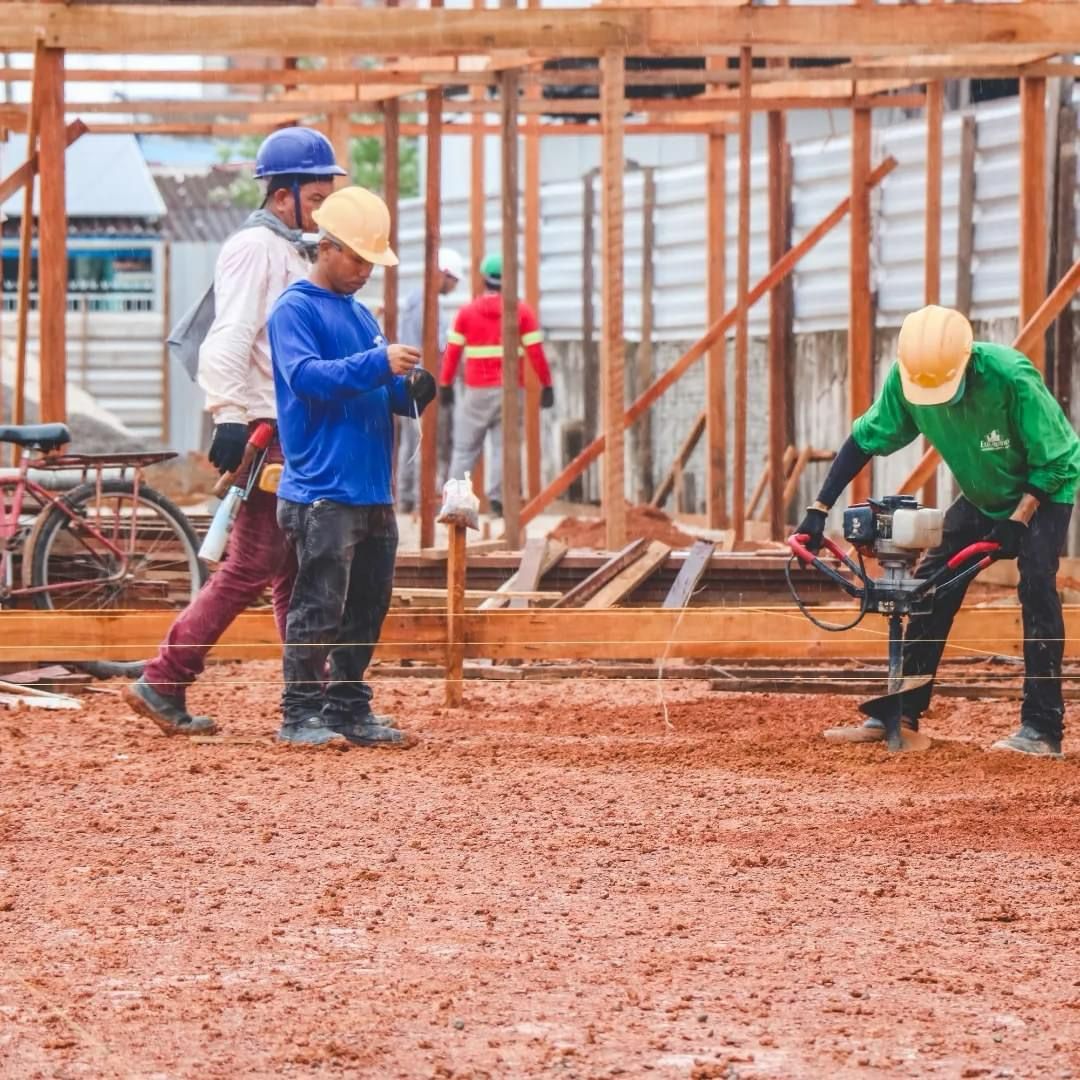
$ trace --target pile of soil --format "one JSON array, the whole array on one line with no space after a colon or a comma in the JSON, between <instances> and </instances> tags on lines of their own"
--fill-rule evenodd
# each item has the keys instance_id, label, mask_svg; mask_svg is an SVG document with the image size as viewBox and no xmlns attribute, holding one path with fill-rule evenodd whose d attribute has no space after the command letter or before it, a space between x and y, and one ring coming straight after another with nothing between
<instances>
[{"instance_id":1,"label":"pile of soil","mask_svg":"<svg viewBox=\"0 0 1080 1080\"><path fill-rule=\"evenodd\" d=\"M648 505L627 506L626 517L627 541L641 538L660 541L676 549L690 548L696 538L680 530L663 511ZM550 534L550 539L563 543L572 548L587 548L602 550L606 548L606 521L602 518L582 518L570 516L563 519Z\"/></svg>"},{"instance_id":2,"label":"pile of soil","mask_svg":"<svg viewBox=\"0 0 1080 1080\"><path fill-rule=\"evenodd\" d=\"M225 733L215 744L166 738L107 693L87 697L82 712L0 712L0 1077L371 1078L706 1080L712 1078L1080 1077L1076 885L1080 864L1080 742L1070 729L1065 763L986 753L985 746L1016 726L1016 702L941 701L924 727L938 742L927 754L891 755L880 746L828 746L820 729L857 718L854 698L713 694L703 682L664 680L667 725L654 682L467 683L464 710L443 709L441 682L374 678L375 704L421 737L413 751L307 752L275 746L281 665L269 662L213 668L187 695L192 712L215 714Z\"/></svg>"}]
</instances>

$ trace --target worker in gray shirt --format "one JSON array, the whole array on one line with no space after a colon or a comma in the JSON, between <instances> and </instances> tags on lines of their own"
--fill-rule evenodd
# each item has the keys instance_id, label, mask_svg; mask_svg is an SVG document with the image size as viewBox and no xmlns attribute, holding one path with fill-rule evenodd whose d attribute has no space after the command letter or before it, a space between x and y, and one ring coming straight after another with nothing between
<instances>
[{"instance_id":1,"label":"worker in gray shirt","mask_svg":"<svg viewBox=\"0 0 1080 1080\"><path fill-rule=\"evenodd\" d=\"M418 497L420 462L419 449L420 427L416 419L402 418L399 425L399 443L397 463L397 506L402 512L411 513L418 509ZM406 296L400 311L398 339L403 344L423 350L424 285L422 284ZM438 251L439 295L447 295L455 289L464 274L463 260L455 250L443 247ZM443 416L439 422L440 433L447 432L447 440L440 439L439 468L440 474L445 474L449 461L449 435L452 425L452 416ZM438 350L441 357L447 342L447 321L440 308L438 319Z\"/></svg>"}]
</instances>

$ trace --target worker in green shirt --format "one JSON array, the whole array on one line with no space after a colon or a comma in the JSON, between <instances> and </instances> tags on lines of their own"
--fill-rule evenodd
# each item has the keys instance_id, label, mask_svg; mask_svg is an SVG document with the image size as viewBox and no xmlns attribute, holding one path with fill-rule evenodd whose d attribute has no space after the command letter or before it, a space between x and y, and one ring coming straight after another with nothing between
<instances>
[{"instance_id":1,"label":"worker in green shirt","mask_svg":"<svg viewBox=\"0 0 1080 1080\"><path fill-rule=\"evenodd\" d=\"M931 305L906 316L900 333L897 358L875 403L854 423L852 434L838 453L818 497L799 526L815 551L822 541L828 510L872 456L891 454L924 435L950 468L962 493L945 514L943 544L924 554L915 575L930 578L958 549L983 538L1000 544L999 558L1017 558L1024 639L1025 678L1019 731L993 744L994 749L1060 758L1064 713L1061 685L1064 625L1056 575L1080 479L1080 439L1034 365L1013 348L974 341L970 324L958 311ZM932 613L911 618L905 638L904 675L934 675L965 590L960 587L936 599ZM918 730L919 718L930 702L932 682L904 695L903 728L906 747L927 748L931 741ZM884 739L883 721L871 717L861 726L837 728L824 733L831 741L874 742Z\"/></svg>"}]
</instances>

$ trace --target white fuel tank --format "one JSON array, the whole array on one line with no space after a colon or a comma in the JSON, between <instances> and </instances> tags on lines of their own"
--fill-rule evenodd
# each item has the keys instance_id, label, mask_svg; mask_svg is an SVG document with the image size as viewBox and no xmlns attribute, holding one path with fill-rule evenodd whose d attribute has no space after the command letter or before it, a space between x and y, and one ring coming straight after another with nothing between
<instances>
[{"instance_id":1,"label":"white fuel tank","mask_svg":"<svg viewBox=\"0 0 1080 1080\"><path fill-rule=\"evenodd\" d=\"M924 550L936 547L942 542L944 512L938 508L923 507L916 509L896 509L892 516L892 530L891 543L896 547L911 550Z\"/></svg>"}]
</instances>

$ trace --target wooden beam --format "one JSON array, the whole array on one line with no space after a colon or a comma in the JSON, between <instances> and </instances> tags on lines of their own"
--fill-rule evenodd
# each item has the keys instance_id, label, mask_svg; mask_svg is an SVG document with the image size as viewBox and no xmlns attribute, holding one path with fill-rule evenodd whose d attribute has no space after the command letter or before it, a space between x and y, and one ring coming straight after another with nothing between
<instances>
[{"instance_id":1,"label":"wooden beam","mask_svg":"<svg viewBox=\"0 0 1080 1080\"><path fill-rule=\"evenodd\" d=\"M728 523L727 480L728 397L727 392L727 345L725 336L720 336L709 351L706 362L705 379L706 418L705 487L706 519L710 528L726 528ZM707 136L706 196L707 230L707 254L706 277L708 322L712 324L721 318L726 308L727 186L727 138L723 133ZM710 67L716 58L709 58Z\"/></svg>"},{"instance_id":2,"label":"wooden beam","mask_svg":"<svg viewBox=\"0 0 1080 1080\"><path fill-rule=\"evenodd\" d=\"M899 5L884 18L879 10L837 4L794 8L697 6L670 12L664 4L645 9L433 10L336 9L232 7L225 5L46 5L23 0L0 5L0 38L11 52L31 51L42 34L48 45L85 53L115 53L119 41L130 54L212 52L222 55L363 55L367 56L483 54L490 51L528 49L591 57L609 48L622 48L637 56L650 50L686 55L754 46L771 55L832 56L899 56L939 53L945 41L954 53L970 47L995 47L1004 57L1012 50L1033 49L1050 54L1080 52L1080 11L1075 4L1030 0L1024 4L992 3L946 5L930 19L917 6Z\"/></svg>"},{"instance_id":3,"label":"wooden beam","mask_svg":"<svg viewBox=\"0 0 1080 1080\"><path fill-rule=\"evenodd\" d=\"M640 304L641 308L641 331L635 366L635 396L651 384L654 377L653 344L655 317L656 182L654 168L650 166L642 170L643 191L642 196L642 231ZM634 435L634 454L637 502L648 503L653 496L653 428L651 415L646 413L636 427Z\"/></svg>"},{"instance_id":4,"label":"wooden beam","mask_svg":"<svg viewBox=\"0 0 1080 1080\"><path fill-rule=\"evenodd\" d=\"M961 129L960 163L958 177L958 200L957 271L955 308L969 318L972 304L975 219L974 218L976 174L977 128L975 117L969 113L962 118Z\"/></svg>"},{"instance_id":5,"label":"wooden beam","mask_svg":"<svg viewBox=\"0 0 1080 1080\"><path fill-rule=\"evenodd\" d=\"M447 570L447 605L446 628L447 640L446 663L445 701L447 707L459 709L463 704L464 659L466 630L465 621L465 590L467 565L466 546L466 526L452 523L449 527L449 548Z\"/></svg>"},{"instance_id":6,"label":"wooden beam","mask_svg":"<svg viewBox=\"0 0 1080 1080\"><path fill-rule=\"evenodd\" d=\"M1072 259L1077 231L1076 197L1077 193L1077 109L1071 105L1063 105L1060 110L1059 124L1057 174L1057 206L1055 266L1057 277L1064 276ZM1072 417L1073 375L1075 363L1075 330L1073 318L1068 317L1057 320L1054 335L1053 391L1067 416Z\"/></svg>"},{"instance_id":7,"label":"wooden beam","mask_svg":"<svg viewBox=\"0 0 1080 1080\"><path fill-rule=\"evenodd\" d=\"M400 107L397 101L387 101L384 106L383 127L383 195L390 211L390 244L395 253L399 253L400 160ZM399 267L385 267L383 272L384 300L384 334L391 343L398 341L399 321L398 317L400 280Z\"/></svg>"},{"instance_id":8,"label":"wooden beam","mask_svg":"<svg viewBox=\"0 0 1080 1080\"><path fill-rule=\"evenodd\" d=\"M849 417L853 421L870 407L873 395L873 340L870 253L870 187L867 181L870 170L872 143L872 121L870 111L856 108L852 115L851 168L851 216L849 254L849 316L848 339L849 367L848 378L849 400ZM856 502L865 500L870 494L870 470L864 469L853 481L851 499Z\"/></svg>"},{"instance_id":9,"label":"wooden beam","mask_svg":"<svg viewBox=\"0 0 1080 1080\"><path fill-rule=\"evenodd\" d=\"M438 350L439 288L442 280L437 268L441 229L441 186L442 158L441 89L429 90L426 148L423 325L423 364L437 380L439 363ZM425 548L434 544L438 496L436 485L439 413L437 409L426 409L421 419L422 435L419 484L420 528L420 547Z\"/></svg>"},{"instance_id":10,"label":"wooden beam","mask_svg":"<svg viewBox=\"0 0 1080 1080\"><path fill-rule=\"evenodd\" d=\"M927 123L924 228L924 305L940 304L941 280L942 142L943 138L944 86L939 79L927 86L926 125ZM933 507L939 504L936 472L928 480L922 491L922 504ZM924 450L931 445L924 439Z\"/></svg>"},{"instance_id":11,"label":"wooden beam","mask_svg":"<svg viewBox=\"0 0 1080 1080\"><path fill-rule=\"evenodd\" d=\"M40 389L39 418L41 422L66 421L67 223L65 185L65 153L67 144L64 121L64 53L62 49L46 48L40 52L40 94L35 105L39 136L40 167L38 237L39 382Z\"/></svg>"},{"instance_id":12,"label":"wooden beam","mask_svg":"<svg viewBox=\"0 0 1080 1080\"><path fill-rule=\"evenodd\" d=\"M571 608L583 605L620 573L644 554L646 542L642 537L631 541L618 551L592 573L567 592L553 606L557 608Z\"/></svg>"},{"instance_id":13,"label":"wooden beam","mask_svg":"<svg viewBox=\"0 0 1080 1080\"><path fill-rule=\"evenodd\" d=\"M538 116L530 116L525 125L524 140L524 292L526 301L540 319L541 213L541 184L539 124ZM539 379L531 363L525 362L525 409L526 481L525 489L529 498L536 497L541 486L541 414L540 403L541 389ZM540 99L540 87L532 85L525 88L525 104ZM537 7L537 0L529 0L529 8Z\"/></svg>"},{"instance_id":14,"label":"wooden beam","mask_svg":"<svg viewBox=\"0 0 1080 1080\"><path fill-rule=\"evenodd\" d=\"M734 324L739 308L733 308L709 328L701 338L647 390L638 396L625 413L624 422L628 426L647 410L701 358L720 334L726 333ZM791 271L801 258L816 246L819 241L846 216L852 203L849 196L843 200L782 257L750 291L747 299L750 304L755 303ZM605 449L605 437L601 435L587 445L538 496L527 504L522 513L523 521L531 520L564 491ZM867 182L872 187L881 182L897 165L896 159L890 156L871 173Z\"/></svg>"},{"instance_id":15,"label":"wooden beam","mask_svg":"<svg viewBox=\"0 0 1080 1080\"><path fill-rule=\"evenodd\" d=\"M582 179L582 304L583 352L582 359L583 423L585 440L590 442L596 438L600 430L601 400L599 348L597 344L596 311L595 297L596 293L595 263L596 257L596 231L595 224L597 195L596 186L597 170L589 170Z\"/></svg>"},{"instance_id":16,"label":"wooden beam","mask_svg":"<svg viewBox=\"0 0 1080 1080\"><path fill-rule=\"evenodd\" d=\"M32 191L34 186L28 182L39 172L39 159L36 150L28 153L28 159L0 181L0 203L6 202L10 197L20 190L24 190L24 217L32 216L32 203L28 216L25 208L25 191ZM89 129L80 119L68 124L65 129L65 144L68 148ZM36 144L36 130L33 137L28 139L28 148Z\"/></svg>"},{"instance_id":17,"label":"wooden beam","mask_svg":"<svg viewBox=\"0 0 1080 1080\"><path fill-rule=\"evenodd\" d=\"M519 169L518 72L512 70L503 72L501 82L503 106L502 123L502 247L503 255L502 300L503 393L502 416L502 497L506 540L513 549L521 547L521 407L520 384L520 332L518 299L519 279Z\"/></svg>"},{"instance_id":18,"label":"wooden beam","mask_svg":"<svg viewBox=\"0 0 1080 1080\"><path fill-rule=\"evenodd\" d=\"M752 67L752 50L747 47L741 50L740 59L741 83L741 106L739 118L739 211L738 218L735 347L733 469L733 524L736 542L744 538L746 517L745 512L747 453L747 411L749 336L749 299L751 176L752 129L749 92Z\"/></svg>"},{"instance_id":19,"label":"wooden beam","mask_svg":"<svg viewBox=\"0 0 1080 1080\"><path fill-rule=\"evenodd\" d=\"M625 93L625 52L611 48L602 57L601 113L603 128L601 155L601 223L602 243L601 276L603 326L601 336L601 381L605 438L609 451L604 460L601 503L606 525L606 546L613 550L622 546L626 541L624 459L625 349L623 260L624 152L623 115Z\"/></svg>"},{"instance_id":20,"label":"wooden beam","mask_svg":"<svg viewBox=\"0 0 1080 1080\"><path fill-rule=\"evenodd\" d=\"M1046 81L1043 77L1021 79L1020 88L1021 130L1020 154L1021 170L1020 205L1020 252L1019 256L1020 274L1020 321L1022 325L1029 321L1045 297L1047 266L1047 208ZM1028 357L1041 372L1045 369L1045 341L1040 339L1031 342Z\"/></svg>"},{"instance_id":21,"label":"wooden beam","mask_svg":"<svg viewBox=\"0 0 1080 1080\"><path fill-rule=\"evenodd\" d=\"M671 547L659 541L650 541L641 556L617 574L593 596L584 603L584 609L603 609L613 607L632 593L639 586L652 575L667 558L671 551Z\"/></svg>"},{"instance_id":22,"label":"wooden beam","mask_svg":"<svg viewBox=\"0 0 1080 1080\"><path fill-rule=\"evenodd\" d=\"M527 584L530 590L538 587L542 578L562 560L568 549L566 545L547 538L528 538L519 569L494 594L479 605L482 609L493 609L505 607L513 595L526 591ZM537 546L543 549L543 556L534 578L530 576L532 569L530 551ZM510 606L520 606L512 602Z\"/></svg>"},{"instance_id":23,"label":"wooden beam","mask_svg":"<svg viewBox=\"0 0 1080 1080\"><path fill-rule=\"evenodd\" d=\"M697 540L690 549L676 578L663 602L663 607L669 609L674 608L679 609L688 606L698 585L708 566L717 545L714 541Z\"/></svg>"},{"instance_id":24,"label":"wooden beam","mask_svg":"<svg viewBox=\"0 0 1080 1080\"><path fill-rule=\"evenodd\" d=\"M785 281L778 284L769 294L768 391L768 416L770 536L774 539L782 539L786 531L786 503L783 498L784 486L783 458L788 442L787 404L789 373L788 359L789 303L789 283ZM768 115L769 209L769 242L770 262L775 264L789 245L790 229L789 150L786 133L786 119L782 113L771 111Z\"/></svg>"}]
</instances>

